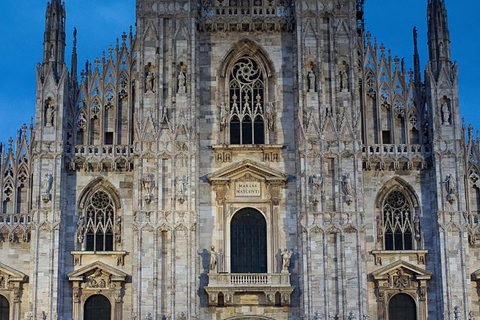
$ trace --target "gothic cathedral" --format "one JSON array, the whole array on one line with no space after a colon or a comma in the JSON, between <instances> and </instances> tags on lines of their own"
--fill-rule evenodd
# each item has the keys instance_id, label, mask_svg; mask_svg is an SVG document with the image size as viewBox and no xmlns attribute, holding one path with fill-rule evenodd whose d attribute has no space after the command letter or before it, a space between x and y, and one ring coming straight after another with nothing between
<instances>
[{"instance_id":1,"label":"gothic cathedral","mask_svg":"<svg viewBox=\"0 0 480 320\"><path fill-rule=\"evenodd\" d=\"M376 320L480 319L480 138L461 121L458 92L458 69L451 57L445 0L427 0L429 62L422 73L414 28L414 65L412 70L364 30L363 0L136 0L136 26L82 70L77 69L76 30L70 69L66 64L65 4L58 0L51 0L47 7L42 61L37 68L36 118L0 149L0 320L321 320Z\"/></svg>"}]
</instances>

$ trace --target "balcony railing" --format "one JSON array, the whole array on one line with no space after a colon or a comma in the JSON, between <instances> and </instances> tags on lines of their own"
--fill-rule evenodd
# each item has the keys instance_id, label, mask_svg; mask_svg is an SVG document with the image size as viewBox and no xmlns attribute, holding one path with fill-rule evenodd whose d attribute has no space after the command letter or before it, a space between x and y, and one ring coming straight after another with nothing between
<instances>
[{"instance_id":1,"label":"balcony railing","mask_svg":"<svg viewBox=\"0 0 480 320\"><path fill-rule=\"evenodd\" d=\"M21 214L17 213L19 214L0 214L0 225L4 224L10 226L23 225L27 225L32 222L32 215L30 214Z\"/></svg>"},{"instance_id":2,"label":"balcony railing","mask_svg":"<svg viewBox=\"0 0 480 320\"><path fill-rule=\"evenodd\" d=\"M235 287L244 285L247 286L290 286L290 275L287 273L279 274L214 274L210 273L209 276L209 286L231 286Z\"/></svg>"},{"instance_id":3,"label":"balcony railing","mask_svg":"<svg viewBox=\"0 0 480 320\"><path fill-rule=\"evenodd\" d=\"M363 152L369 156L382 155L404 155L423 154L428 151L426 147L422 145L402 144L395 145L393 144L378 144L376 145L363 146Z\"/></svg>"},{"instance_id":4,"label":"balcony railing","mask_svg":"<svg viewBox=\"0 0 480 320\"><path fill-rule=\"evenodd\" d=\"M134 150L133 146L129 145L100 145L102 146L94 145L77 145L74 149L75 155L82 155L86 156L91 155L99 156L106 155L115 157L116 156L123 156L127 157L133 154Z\"/></svg>"},{"instance_id":5,"label":"balcony railing","mask_svg":"<svg viewBox=\"0 0 480 320\"><path fill-rule=\"evenodd\" d=\"M214 273L209 273L209 283L205 290L209 296L209 304L212 306L237 305L242 305L242 300L240 297L244 294L255 294L259 297L258 304L289 306L291 295L294 289L290 282L290 273L284 272L282 273L273 273L269 274L259 273L244 274Z\"/></svg>"}]
</instances>

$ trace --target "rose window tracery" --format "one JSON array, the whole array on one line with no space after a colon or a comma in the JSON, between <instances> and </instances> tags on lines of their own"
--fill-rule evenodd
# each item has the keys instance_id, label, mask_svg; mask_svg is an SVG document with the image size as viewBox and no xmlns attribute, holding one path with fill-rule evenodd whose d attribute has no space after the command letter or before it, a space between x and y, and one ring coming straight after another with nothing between
<instances>
[{"instance_id":1,"label":"rose window tracery","mask_svg":"<svg viewBox=\"0 0 480 320\"><path fill-rule=\"evenodd\" d=\"M387 250L413 250L414 232L413 213L412 207L403 193L399 191L394 191L389 194L384 203L383 208L383 222L384 248Z\"/></svg>"},{"instance_id":2,"label":"rose window tracery","mask_svg":"<svg viewBox=\"0 0 480 320\"><path fill-rule=\"evenodd\" d=\"M112 251L113 247L115 228L115 207L113 201L107 193L103 191L97 191L92 196L88 202L85 210L86 224L86 251Z\"/></svg>"},{"instance_id":3,"label":"rose window tracery","mask_svg":"<svg viewBox=\"0 0 480 320\"><path fill-rule=\"evenodd\" d=\"M265 144L264 108L265 102L265 84L262 70L254 60L245 56L234 64L230 77L230 140L231 144Z\"/></svg>"}]
</instances>

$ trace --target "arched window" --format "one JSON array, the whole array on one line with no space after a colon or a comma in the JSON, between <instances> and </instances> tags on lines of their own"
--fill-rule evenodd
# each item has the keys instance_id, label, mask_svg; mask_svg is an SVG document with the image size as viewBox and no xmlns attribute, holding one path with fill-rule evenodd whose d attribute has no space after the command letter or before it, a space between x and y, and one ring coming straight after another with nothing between
<instances>
[{"instance_id":1,"label":"arched window","mask_svg":"<svg viewBox=\"0 0 480 320\"><path fill-rule=\"evenodd\" d=\"M393 191L386 198L383 205L383 222L384 246L385 250L413 250L414 234L413 209L411 204L403 193L399 191Z\"/></svg>"},{"instance_id":2,"label":"arched window","mask_svg":"<svg viewBox=\"0 0 480 320\"><path fill-rule=\"evenodd\" d=\"M84 320L111 320L111 306L110 302L107 298L102 295L93 295L86 300L84 307Z\"/></svg>"},{"instance_id":3,"label":"arched window","mask_svg":"<svg viewBox=\"0 0 480 320\"><path fill-rule=\"evenodd\" d=\"M231 273L267 273L267 234L266 221L263 215L257 210L250 208L239 210L232 219L231 224Z\"/></svg>"},{"instance_id":4,"label":"arched window","mask_svg":"<svg viewBox=\"0 0 480 320\"><path fill-rule=\"evenodd\" d=\"M10 311L9 307L9 303L8 301L4 296L0 295L0 320L9 320L9 315Z\"/></svg>"},{"instance_id":5,"label":"arched window","mask_svg":"<svg viewBox=\"0 0 480 320\"><path fill-rule=\"evenodd\" d=\"M229 81L229 91L230 95L229 99L230 109L230 144L265 144L265 127L264 123L265 105L265 80L263 72L255 60L247 56L242 56L233 66Z\"/></svg>"},{"instance_id":6,"label":"arched window","mask_svg":"<svg viewBox=\"0 0 480 320\"><path fill-rule=\"evenodd\" d=\"M406 294L397 294L390 299L389 306L389 320L416 320L416 306L415 302L412 297Z\"/></svg>"},{"instance_id":7,"label":"arched window","mask_svg":"<svg viewBox=\"0 0 480 320\"><path fill-rule=\"evenodd\" d=\"M85 208L86 230L86 251L113 251L114 238L116 217L115 207L112 199L106 192L99 190L94 193L87 202Z\"/></svg>"}]
</instances>

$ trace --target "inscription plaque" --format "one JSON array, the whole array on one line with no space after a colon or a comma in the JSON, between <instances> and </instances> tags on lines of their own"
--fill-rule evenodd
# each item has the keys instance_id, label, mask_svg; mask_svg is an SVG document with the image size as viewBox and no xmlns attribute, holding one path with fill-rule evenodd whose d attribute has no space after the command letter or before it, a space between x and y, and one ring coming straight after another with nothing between
<instances>
[{"instance_id":1,"label":"inscription plaque","mask_svg":"<svg viewBox=\"0 0 480 320\"><path fill-rule=\"evenodd\" d=\"M260 197L261 195L261 183L259 182L236 182L235 185L235 196L240 197Z\"/></svg>"}]
</instances>

